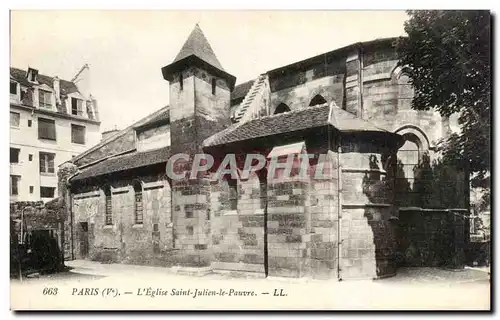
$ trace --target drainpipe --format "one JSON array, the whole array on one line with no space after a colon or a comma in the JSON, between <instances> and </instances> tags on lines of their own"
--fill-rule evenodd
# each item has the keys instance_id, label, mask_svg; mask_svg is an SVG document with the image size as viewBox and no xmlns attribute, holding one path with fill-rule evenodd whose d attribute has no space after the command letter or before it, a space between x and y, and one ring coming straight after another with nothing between
<instances>
[{"instance_id":1,"label":"drainpipe","mask_svg":"<svg viewBox=\"0 0 500 320\"><path fill-rule=\"evenodd\" d=\"M342 150L341 145L341 137L339 134L339 145L337 149L337 157L338 167L337 171L338 187L338 219L337 242L338 242L337 273L338 281L342 281L342 278L340 274L341 270L341 263L342 243L343 241L341 233L342 211L342 174L341 155Z\"/></svg>"}]
</instances>

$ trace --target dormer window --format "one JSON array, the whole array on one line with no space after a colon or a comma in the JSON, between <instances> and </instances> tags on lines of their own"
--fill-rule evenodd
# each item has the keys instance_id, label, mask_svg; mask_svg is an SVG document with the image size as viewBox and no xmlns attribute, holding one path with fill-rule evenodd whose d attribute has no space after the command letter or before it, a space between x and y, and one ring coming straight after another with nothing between
<instances>
[{"instance_id":1,"label":"dormer window","mask_svg":"<svg viewBox=\"0 0 500 320\"><path fill-rule=\"evenodd\" d=\"M39 89L39 107L41 107L51 109L52 107L52 94L51 92Z\"/></svg>"},{"instance_id":2,"label":"dormer window","mask_svg":"<svg viewBox=\"0 0 500 320\"><path fill-rule=\"evenodd\" d=\"M38 70L31 68L29 68L28 71L27 75L28 81L33 82L37 82Z\"/></svg>"},{"instance_id":3,"label":"dormer window","mask_svg":"<svg viewBox=\"0 0 500 320\"><path fill-rule=\"evenodd\" d=\"M81 99L76 98L72 97L71 100L71 113L74 115L82 116L83 114L83 100Z\"/></svg>"}]
</instances>

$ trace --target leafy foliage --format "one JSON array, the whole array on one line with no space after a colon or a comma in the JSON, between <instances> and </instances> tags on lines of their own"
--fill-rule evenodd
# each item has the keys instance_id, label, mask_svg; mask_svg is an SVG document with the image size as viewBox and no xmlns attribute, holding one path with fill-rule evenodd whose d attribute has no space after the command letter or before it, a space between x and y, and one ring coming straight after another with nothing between
<instances>
[{"instance_id":1,"label":"leafy foliage","mask_svg":"<svg viewBox=\"0 0 500 320\"><path fill-rule=\"evenodd\" d=\"M471 180L471 186L489 187L490 153L490 145L491 127L490 123L491 85L490 46L490 11L408 11L410 19L405 23L405 30L408 36L399 38L396 45L400 60L399 65L404 66L415 92L411 108L418 110L436 109L442 116L447 117L455 113L459 114L458 122L461 129L461 134L453 134L440 144L440 149L443 153L443 162L467 169L474 174Z\"/></svg>"}]
</instances>

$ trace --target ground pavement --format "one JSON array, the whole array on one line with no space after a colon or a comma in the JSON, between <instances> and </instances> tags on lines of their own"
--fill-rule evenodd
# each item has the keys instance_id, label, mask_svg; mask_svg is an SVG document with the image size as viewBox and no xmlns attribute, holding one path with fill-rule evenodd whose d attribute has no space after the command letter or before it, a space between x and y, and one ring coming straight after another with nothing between
<instances>
[{"instance_id":1,"label":"ground pavement","mask_svg":"<svg viewBox=\"0 0 500 320\"><path fill-rule=\"evenodd\" d=\"M66 262L71 271L50 275L11 280L11 308L16 309L34 308L39 309L86 309L101 310L105 309L154 310L231 310L235 309L286 310L422 310L490 310L490 291L489 270L468 268L459 272L435 268L399 268L397 276L379 280L368 280L346 281L280 278L264 278L255 274L235 272L211 272L207 269L189 268L168 268L113 264L105 264L89 261L77 260Z\"/></svg>"}]
</instances>

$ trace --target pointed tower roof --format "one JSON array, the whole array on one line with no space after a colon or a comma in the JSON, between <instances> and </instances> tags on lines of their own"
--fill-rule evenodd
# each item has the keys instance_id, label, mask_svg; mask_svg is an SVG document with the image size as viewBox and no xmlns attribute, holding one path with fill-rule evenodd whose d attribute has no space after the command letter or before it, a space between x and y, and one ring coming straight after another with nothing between
<instances>
[{"instance_id":1,"label":"pointed tower roof","mask_svg":"<svg viewBox=\"0 0 500 320\"><path fill-rule=\"evenodd\" d=\"M210 44L198 24L197 23L172 63L162 68L163 78L171 82L173 73L177 72L190 65L196 65L202 67L207 68L216 75L226 79L232 91L236 78L225 71L215 54Z\"/></svg>"}]
</instances>

